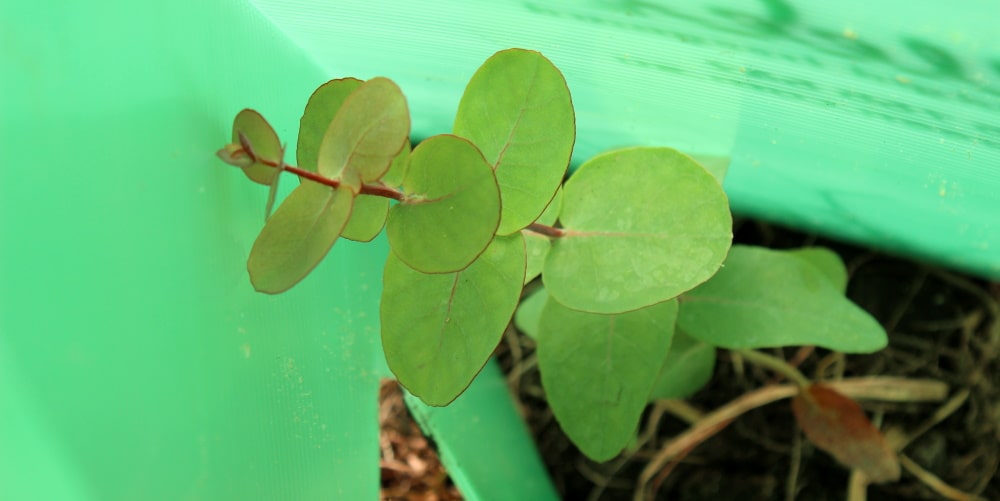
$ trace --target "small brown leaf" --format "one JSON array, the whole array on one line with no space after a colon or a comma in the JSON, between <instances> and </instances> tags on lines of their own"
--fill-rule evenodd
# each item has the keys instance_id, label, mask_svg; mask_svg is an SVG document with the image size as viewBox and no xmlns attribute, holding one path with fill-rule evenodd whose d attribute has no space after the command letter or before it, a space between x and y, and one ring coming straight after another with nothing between
<instances>
[{"instance_id":1,"label":"small brown leaf","mask_svg":"<svg viewBox=\"0 0 1000 501\"><path fill-rule=\"evenodd\" d=\"M870 422L857 402L824 385L814 384L803 389L792 401L792 408L798 423L809 440L848 467L860 470L874 483L880 483L899 480L900 466L897 454L890 449L880 431Z\"/></svg>"}]
</instances>

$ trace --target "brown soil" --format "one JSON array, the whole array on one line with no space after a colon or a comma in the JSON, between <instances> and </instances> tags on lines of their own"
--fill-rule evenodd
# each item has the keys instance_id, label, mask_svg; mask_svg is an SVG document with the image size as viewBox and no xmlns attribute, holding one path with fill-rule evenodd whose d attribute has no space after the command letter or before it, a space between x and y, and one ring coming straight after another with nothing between
<instances>
[{"instance_id":1,"label":"brown soil","mask_svg":"<svg viewBox=\"0 0 1000 501\"><path fill-rule=\"evenodd\" d=\"M903 448L904 466L901 481L848 491L852 473L800 436L787 399L760 407L744 414L658 472L651 482L657 499L686 500L740 499L817 500L867 499L1000 499L1000 343L1000 286L925 265L745 220L737 224L736 241L780 249L822 244L842 254L850 272L849 297L881 321L889 333L890 347L875 354L843 356L823 350L790 349L768 351L793 362L807 375L817 380L862 376L894 376L912 379L931 379L948 384L948 396L942 401L927 403L861 402L870 417L884 430L894 430L912 440ZM601 465L585 458L563 434L546 403L535 361L533 341L510 328L497 353L553 480L564 500L633 500L640 472L670 440L691 426L690 420L776 381L775 375L720 350L714 379L684 404L671 403L649 407L640 424L641 446ZM383 452L391 451L396 463L383 459L384 499L461 499L448 482L413 422L383 426ZM392 400L396 410L403 408L401 400Z\"/></svg>"}]
</instances>

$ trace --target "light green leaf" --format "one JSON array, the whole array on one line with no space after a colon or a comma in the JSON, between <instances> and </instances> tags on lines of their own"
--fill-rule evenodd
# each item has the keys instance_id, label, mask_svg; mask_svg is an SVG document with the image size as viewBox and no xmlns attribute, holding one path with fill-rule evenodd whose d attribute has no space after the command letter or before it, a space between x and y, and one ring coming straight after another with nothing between
<instances>
[{"instance_id":1,"label":"light green leaf","mask_svg":"<svg viewBox=\"0 0 1000 501\"><path fill-rule=\"evenodd\" d=\"M548 301L549 296L543 286L539 288L521 301L514 316L514 324L520 331L532 339L536 339L538 335L540 318L545 305Z\"/></svg>"},{"instance_id":2,"label":"light green leaf","mask_svg":"<svg viewBox=\"0 0 1000 501\"><path fill-rule=\"evenodd\" d=\"M256 111L249 109L244 109L238 113L234 120L232 139L233 143L240 143L240 132L244 134L258 160L251 165L241 167L248 178L257 183L265 185L270 185L278 170L260 161L265 160L275 164L281 162L282 148L278 136L265 119Z\"/></svg>"},{"instance_id":3,"label":"light green leaf","mask_svg":"<svg viewBox=\"0 0 1000 501\"><path fill-rule=\"evenodd\" d=\"M344 78L329 81L318 87L310 97L307 103L300 121L297 149L297 162L299 168L313 172L317 172L318 159L321 142L337 113L350 94L364 83L356 78Z\"/></svg>"},{"instance_id":4,"label":"light green leaf","mask_svg":"<svg viewBox=\"0 0 1000 501\"><path fill-rule=\"evenodd\" d=\"M389 208L389 199L384 197L369 195L359 195L355 200L351 216L342 233L342 237L359 242L368 242L375 238L381 231L386 221Z\"/></svg>"},{"instance_id":5,"label":"light green leaf","mask_svg":"<svg viewBox=\"0 0 1000 501\"><path fill-rule=\"evenodd\" d=\"M842 293L846 292L848 277L846 266L841 258L836 253L829 249L822 247L806 247L787 251L792 255L808 262L814 266L826 276L838 291Z\"/></svg>"},{"instance_id":6,"label":"light green leaf","mask_svg":"<svg viewBox=\"0 0 1000 501\"><path fill-rule=\"evenodd\" d=\"M687 334L716 346L731 349L747 349L801 345L814 345L842 352L869 353L885 347L887 343L886 332L876 320L845 297L822 271L792 253L748 246L733 246L723 268L710 280L682 297L678 324Z\"/></svg>"},{"instance_id":7,"label":"light green leaf","mask_svg":"<svg viewBox=\"0 0 1000 501\"><path fill-rule=\"evenodd\" d=\"M686 335L678 329L674 334L673 340L650 396L650 401L657 399L681 399L689 397L700 389L711 380L714 370L716 355L715 347Z\"/></svg>"},{"instance_id":8,"label":"light green leaf","mask_svg":"<svg viewBox=\"0 0 1000 501\"><path fill-rule=\"evenodd\" d=\"M494 235L499 221L500 197L493 171L473 144L462 138L450 135L438 135L421 142L412 153L403 183L404 200L390 209L387 230L390 245L395 255L413 269L427 273L448 273L464 269L488 246Z\"/></svg>"},{"instance_id":9,"label":"light green leaf","mask_svg":"<svg viewBox=\"0 0 1000 501\"><path fill-rule=\"evenodd\" d=\"M538 52L516 49L510 49L496 53L479 68L467 86L459 106L453 132L472 141L495 169L503 202L503 212L498 234L510 234L523 228L534 221L543 210L561 183L569 163L575 138L575 119L569 91L563 76L553 64Z\"/></svg>"},{"instance_id":10,"label":"light green leaf","mask_svg":"<svg viewBox=\"0 0 1000 501\"><path fill-rule=\"evenodd\" d=\"M677 301L670 301L623 314L604 315L571 310L550 299L542 310L537 341L537 353L542 382L548 401L561 427L582 452L595 461L606 461L619 453L631 440L670 345L677 314Z\"/></svg>"},{"instance_id":11,"label":"light green leaf","mask_svg":"<svg viewBox=\"0 0 1000 501\"><path fill-rule=\"evenodd\" d=\"M541 274L546 256L551 247L550 237L526 229L522 231L526 239L528 261L525 279L526 284ZM536 222L548 226L554 225L556 221L561 207L562 193L561 188Z\"/></svg>"},{"instance_id":12,"label":"light green leaf","mask_svg":"<svg viewBox=\"0 0 1000 501\"><path fill-rule=\"evenodd\" d=\"M543 267L543 280L552 298L573 309L602 313L615 313L633 310L670 299L698 285L714 274L724 259L732 238L732 222L727 199L716 179L689 157L669 148L643 148L618 150L600 155L583 164L564 186L560 221L567 234L554 240Z\"/></svg>"},{"instance_id":13,"label":"light green leaf","mask_svg":"<svg viewBox=\"0 0 1000 501\"><path fill-rule=\"evenodd\" d=\"M379 179L389 168L392 161L408 141L410 121L406 100L398 86L389 79L377 77L363 83L348 96L325 132L319 149L318 172L325 177L340 180L357 194L362 184Z\"/></svg>"},{"instance_id":14,"label":"light green leaf","mask_svg":"<svg viewBox=\"0 0 1000 501\"><path fill-rule=\"evenodd\" d=\"M301 280L318 264L331 248L344 227L350 215L354 199L352 192L343 186L335 190L327 186L310 181L303 181L285 200L268 220L255 242L248 259L248 269L251 281L257 291L275 294L285 291Z\"/></svg>"},{"instance_id":15,"label":"light green leaf","mask_svg":"<svg viewBox=\"0 0 1000 501\"><path fill-rule=\"evenodd\" d=\"M404 387L430 405L442 406L451 402L467 387L495 349L518 303L525 266L524 244L520 234L496 238L486 251L471 265L463 271L447 274L424 274L411 269L391 253L386 264L381 309L382 341L388 365Z\"/></svg>"}]
</instances>

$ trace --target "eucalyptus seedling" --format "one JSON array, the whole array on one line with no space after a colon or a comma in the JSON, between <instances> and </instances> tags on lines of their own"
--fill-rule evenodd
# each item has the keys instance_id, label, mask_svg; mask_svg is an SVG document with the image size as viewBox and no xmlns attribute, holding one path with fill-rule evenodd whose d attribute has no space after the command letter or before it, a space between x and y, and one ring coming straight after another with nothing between
<instances>
[{"instance_id":1,"label":"eucalyptus seedling","mask_svg":"<svg viewBox=\"0 0 1000 501\"><path fill-rule=\"evenodd\" d=\"M885 334L874 320L843 297L842 264L826 250L783 252L732 245L732 219L720 179L691 157L668 147L632 147L605 152L581 164L564 183L576 135L572 100L562 73L547 59L533 50L509 49L493 55L473 75L459 103L452 133L433 136L410 148L410 116L401 88L387 78L333 80L320 86L309 99L300 122L295 165L286 165L278 136L258 112L244 109L235 117L232 140L217 153L221 159L242 169L249 179L272 189L284 172L299 177L299 184L267 219L251 250L247 265L252 285L262 293L282 293L307 276L340 237L369 242L385 229L391 251L385 263L380 311L382 343L388 366L407 390L431 405L447 405L465 390L495 349L516 311L518 327L536 338L543 385L557 419L574 442L594 460L613 457L631 440L643 409L651 399L689 395L710 377L716 347L739 349L804 344L851 352L875 351L885 345ZM521 304L523 286L540 275L543 286Z\"/></svg>"}]
</instances>

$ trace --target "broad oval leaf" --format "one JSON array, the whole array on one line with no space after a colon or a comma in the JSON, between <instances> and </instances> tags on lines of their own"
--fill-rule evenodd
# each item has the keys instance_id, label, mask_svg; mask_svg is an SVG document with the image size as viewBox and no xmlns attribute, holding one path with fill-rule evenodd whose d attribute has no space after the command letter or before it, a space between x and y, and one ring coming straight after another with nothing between
<instances>
[{"instance_id":1,"label":"broad oval leaf","mask_svg":"<svg viewBox=\"0 0 1000 501\"><path fill-rule=\"evenodd\" d=\"M710 381L714 372L716 357L716 347L685 335L682 331L676 330L673 337L672 343L650 396L650 401L657 399L683 399L692 395Z\"/></svg>"},{"instance_id":2,"label":"broad oval leaf","mask_svg":"<svg viewBox=\"0 0 1000 501\"><path fill-rule=\"evenodd\" d=\"M573 309L601 313L616 313L633 310L671 299L705 281L715 273L724 259L732 238L732 221L726 196L715 178L691 158L672 149L639 147L619 150L600 155L583 164L564 186L560 221L567 234L554 240L543 267L543 282L554 299Z\"/></svg>"},{"instance_id":3,"label":"broad oval leaf","mask_svg":"<svg viewBox=\"0 0 1000 501\"><path fill-rule=\"evenodd\" d=\"M677 313L677 301L670 301L623 314L603 315L572 310L550 299L542 310L537 340L538 364L547 399L560 426L581 451L595 461L604 461L612 458L630 443L670 345Z\"/></svg>"},{"instance_id":4,"label":"broad oval leaf","mask_svg":"<svg viewBox=\"0 0 1000 501\"><path fill-rule=\"evenodd\" d=\"M506 237L498 237L474 263L462 271L448 274L424 274L411 269L391 253L386 263L381 308L382 341L388 365L404 387L429 405L442 406L448 404L464 391L495 349L518 303L525 266L524 244L520 233Z\"/></svg>"},{"instance_id":5,"label":"broad oval leaf","mask_svg":"<svg viewBox=\"0 0 1000 501\"><path fill-rule=\"evenodd\" d=\"M872 482L881 483L899 480L901 471L897 454L890 448L880 431L871 423L857 402L822 384L811 384L791 400L796 420L808 439L818 447L829 453L849 468L860 469Z\"/></svg>"},{"instance_id":6,"label":"broad oval leaf","mask_svg":"<svg viewBox=\"0 0 1000 501\"><path fill-rule=\"evenodd\" d=\"M730 349L746 349L800 345L814 345L842 352L869 353L887 346L887 336L881 325L870 315L845 297L819 269L792 253L748 246L733 246L723 268L707 282L682 296L678 326L692 336L717 346Z\"/></svg>"},{"instance_id":7,"label":"broad oval leaf","mask_svg":"<svg viewBox=\"0 0 1000 501\"><path fill-rule=\"evenodd\" d=\"M453 130L455 134L471 140L495 169L503 202L503 212L498 234L505 235L520 230L535 220L542 212L561 183L568 167L575 139L575 118L569 90L561 73L549 60L537 52L520 49L509 49L494 54L475 73L465 90L459 106Z\"/></svg>"},{"instance_id":8,"label":"broad oval leaf","mask_svg":"<svg viewBox=\"0 0 1000 501\"><path fill-rule=\"evenodd\" d=\"M805 247L787 251L792 255L808 262L822 272L836 289L842 293L846 292L848 277L847 269L842 259L836 253L829 249L822 247Z\"/></svg>"},{"instance_id":9,"label":"broad oval leaf","mask_svg":"<svg viewBox=\"0 0 1000 501\"><path fill-rule=\"evenodd\" d=\"M450 135L438 135L421 142L412 152L403 183L404 200L390 209L387 230L390 246L397 257L413 269L427 273L448 273L464 269L488 246L494 235L499 221L500 197L493 171L473 144L462 138Z\"/></svg>"},{"instance_id":10,"label":"broad oval leaf","mask_svg":"<svg viewBox=\"0 0 1000 501\"><path fill-rule=\"evenodd\" d=\"M398 86L387 78L377 77L363 83L348 96L325 132L319 148L318 172L328 178L339 179L357 194L362 184L379 179L389 168L392 161L408 141L410 121L406 100Z\"/></svg>"},{"instance_id":11,"label":"broad oval leaf","mask_svg":"<svg viewBox=\"0 0 1000 501\"><path fill-rule=\"evenodd\" d=\"M244 109L238 113L234 120L232 138L234 144L240 144L240 133L244 133L258 160L251 165L241 167L247 177L258 184L270 185L278 173L276 168L259 161L266 160L277 165L282 159L282 148L277 134L265 119L256 110Z\"/></svg>"},{"instance_id":12,"label":"broad oval leaf","mask_svg":"<svg viewBox=\"0 0 1000 501\"><path fill-rule=\"evenodd\" d=\"M342 186L336 189L310 181L304 181L294 189L269 219L253 245L248 261L248 269L252 283L256 290L272 294L282 292L290 288L306 276L326 255L340 234L350 215L354 200L353 193L347 188Z\"/></svg>"},{"instance_id":13,"label":"broad oval leaf","mask_svg":"<svg viewBox=\"0 0 1000 501\"><path fill-rule=\"evenodd\" d=\"M316 89L308 100L301 118L296 152L298 167L313 172L317 172L319 152L323 137L333 121L337 113L350 94L364 82L354 78L343 78L328 81Z\"/></svg>"}]
</instances>

